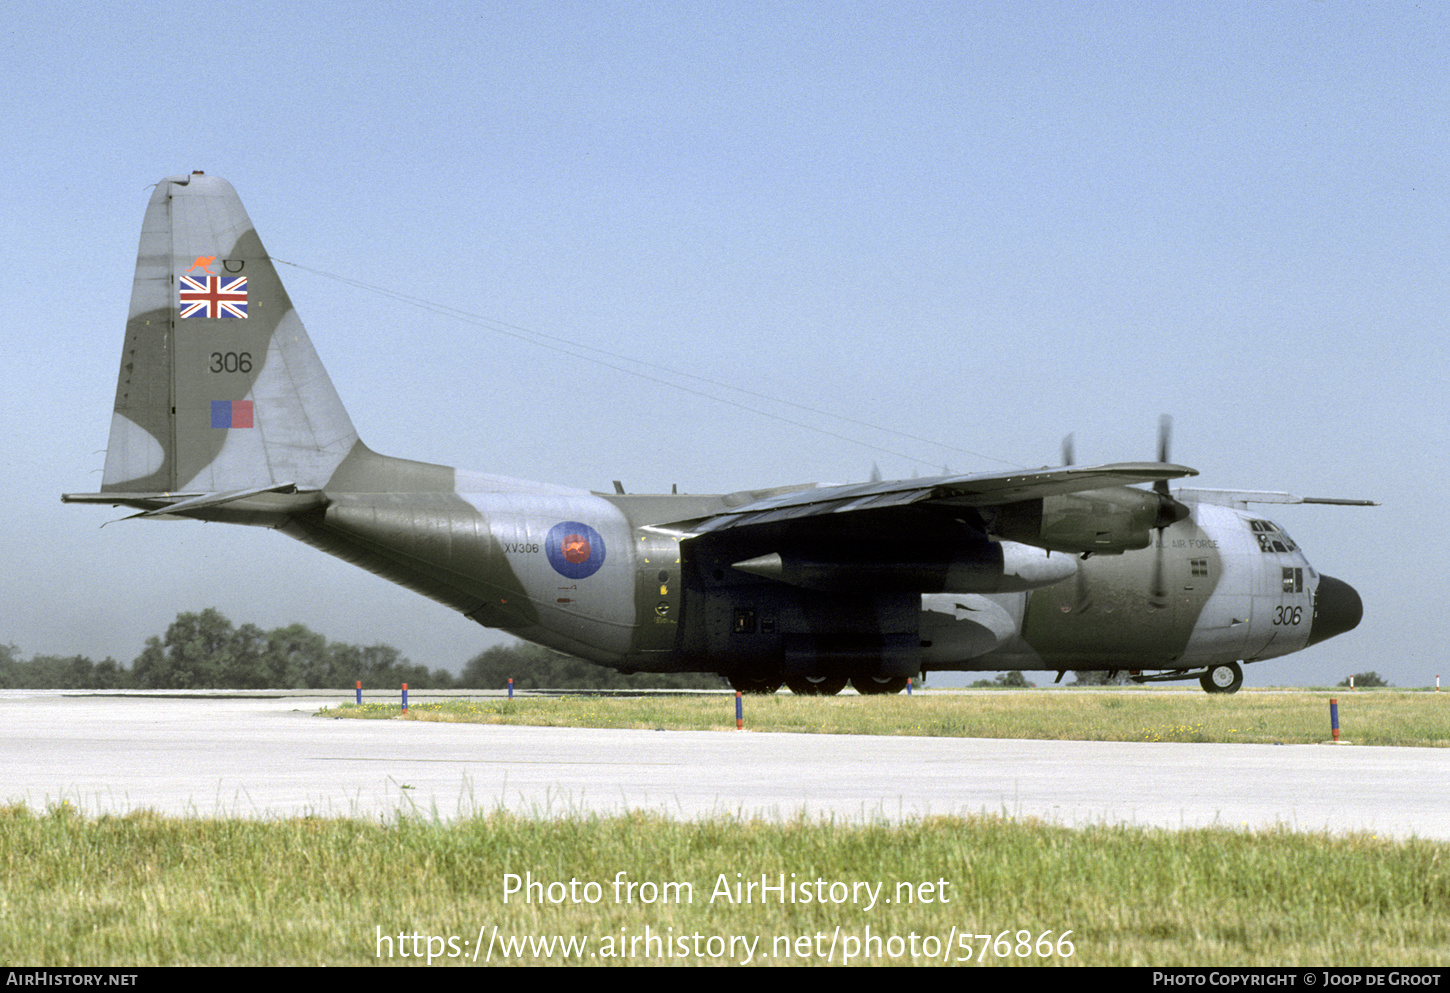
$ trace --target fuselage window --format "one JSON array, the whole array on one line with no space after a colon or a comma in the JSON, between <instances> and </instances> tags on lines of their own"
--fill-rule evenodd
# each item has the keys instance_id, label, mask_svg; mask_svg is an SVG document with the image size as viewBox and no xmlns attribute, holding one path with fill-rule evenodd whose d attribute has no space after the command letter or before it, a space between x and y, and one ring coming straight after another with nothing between
<instances>
[{"instance_id":1,"label":"fuselage window","mask_svg":"<svg viewBox=\"0 0 1450 993\"><path fill-rule=\"evenodd\" d=\"M1250 519L1248 523L1259 544L1261 551L1265 553L1286 553L1295 551L1297 546L1281 528L1271 522L1257 519Z\"/></svg>"}]
</instances>

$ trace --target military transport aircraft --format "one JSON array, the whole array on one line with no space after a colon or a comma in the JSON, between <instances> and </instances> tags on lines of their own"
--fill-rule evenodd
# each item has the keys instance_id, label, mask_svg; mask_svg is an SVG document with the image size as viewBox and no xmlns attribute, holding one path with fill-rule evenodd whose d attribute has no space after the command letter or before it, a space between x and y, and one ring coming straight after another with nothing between
<instances>
[{"instance_id":1,"label":"military transport aircraft","mask_svg":"<svg viewBox=\"0 0 1450 993\"><path fill-rule=\"evenodd\" d=\"M1363 607L1352 586L1315 571L1281 528L1247 510L1250 502L1320 502L1277 493L1168 489L1168 480L1197 474L1167 461L1166 432L1156 462L1074 466L833 486L802 485L713 496L594 493L380 455L360 441L242 204L227 181L197 172L160 181L144 218L101 492L64 495L64 501L131 506L140 518L179 517L273 528L450 606L479 623L622 671L714 671L745 691L834 694L850 683L861 693L897 692L919 672L951 670L1127 670L1140 679L1199 679L1208 692L1234 692L1242 682L1240 663L1285 655L1356 627Z\"/></svg>"}]
</instances>

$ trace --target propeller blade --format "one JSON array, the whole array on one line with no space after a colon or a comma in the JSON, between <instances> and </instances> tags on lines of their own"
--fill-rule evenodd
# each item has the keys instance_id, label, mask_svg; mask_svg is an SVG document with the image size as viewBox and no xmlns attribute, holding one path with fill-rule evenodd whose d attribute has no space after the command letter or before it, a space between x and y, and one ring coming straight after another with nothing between
<instances>
[{"instance_id":1,"label":"propeller blade","mask_svg":"<svg viewBox=\"0 0 1450 993\"><path fill-rule=\"evenodd\" d=\"M1164 414L1160 415L1158 441L1158 461L1162 463L1168 463L1170 459L1172 424L1172 419L1170 415ZM1160 480L1154 483L1153 488L1161 497L1170 497L1167 480Z\"/></svg>"},{"instance_id":2,"label":"propeller blade","mask_svg":"<svg viewBox=\"0 0 1450 993\"><path fill-rule=\"evenodd\" d=\"M1159 496L1160 506L1156 524L1160 537L1158 556L1159 562L1158 571L1161 575L1161 537L1163 529L1189 516L1189 509L1171 496L1167 480L1158 480L1153 485L1154 492ZM1164 463L1170 462L1172 423L1172 415L1160 414L1158 441L1158 461ZM1155 589L1161 588L1161 582L1155 584Z\"/></svg>"},{"instance_id":3,"label":"propeller blade","mask_svg":"<svg viewBox=\"0 0 1450 993\"><path fill-rule=\"evenodd\" d=\"M1154 571L1151 593L1151 605L1156 609L1162 609L1168 607L1168 592L1165 585L1164 578L1163 545L1163 532L1160 527L1156 544Z\"/></svg>"},{"instance_id":4,"label":"propeller blade","mask_svg":"<svg viewBox=\"0 0 1450 993\"><path fill-rule=\"evenodd\" d=\"M1155 609L1166 609L1169 605L1169 597L1164 577L1164 529L1190 516L1189 508L1172 497L1166 480L1159 480L1152 485L1160 500L1157 527L1158 532L1155 553L1155 559L1150 604ZM1159 421L1158 448L1158 460L1163 463L1170 462L1172 428L1172 415L1162 414Z\"/></svg>"},{"instance_id":5,"label":"propeller blade","mask_svg":"<svg viewBox=\"0 0 1450 993\"><path fill-rule=\"evenodd\" d=\"M1092 601L1088 585L1084 561L1080 561L1075 577L1074 600L1072 606L1072 613L1079 614L1086 612L1092 607Z\"/></svg>"}]
</instances>

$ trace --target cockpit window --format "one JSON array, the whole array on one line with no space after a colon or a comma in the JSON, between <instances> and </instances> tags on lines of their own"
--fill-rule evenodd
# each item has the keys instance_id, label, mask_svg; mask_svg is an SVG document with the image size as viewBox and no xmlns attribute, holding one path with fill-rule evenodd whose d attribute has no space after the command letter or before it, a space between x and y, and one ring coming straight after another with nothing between
<instances>
[{"instance_id":1,"label":"cockpit window","mask_svg":"<svg viewBox=\"0 0 1450 993\"><path fill-rule=\"evenodd\" d=\"M1265 553L1294 552L1297 547L1287 534L1277 525L1270 521L1258 519L1249 519L1247 523L1258 541L1261 551Z\"/></svg>"}]
</instances>

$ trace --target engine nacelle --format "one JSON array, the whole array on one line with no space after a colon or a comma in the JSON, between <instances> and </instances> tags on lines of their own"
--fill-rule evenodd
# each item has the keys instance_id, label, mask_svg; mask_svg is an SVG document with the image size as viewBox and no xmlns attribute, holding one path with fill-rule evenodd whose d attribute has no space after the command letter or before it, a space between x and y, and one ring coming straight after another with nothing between
<instances>
[{"instance_id":1,"label":"engine nacelle","mask_svg":"<svg viewBox=\"0 0 1450 993\"><path fill-rule=\"evenodd\" d=\"M1055 551L1075 553L1114 554L1149 547L1154 529L1173 523L1181 516L1177 511L1180 505L1154 492L1124 487L1117 487L1053 496L1001 506L988 522L994 533L1000 537Z\"/></svg>"}]
</instances>

